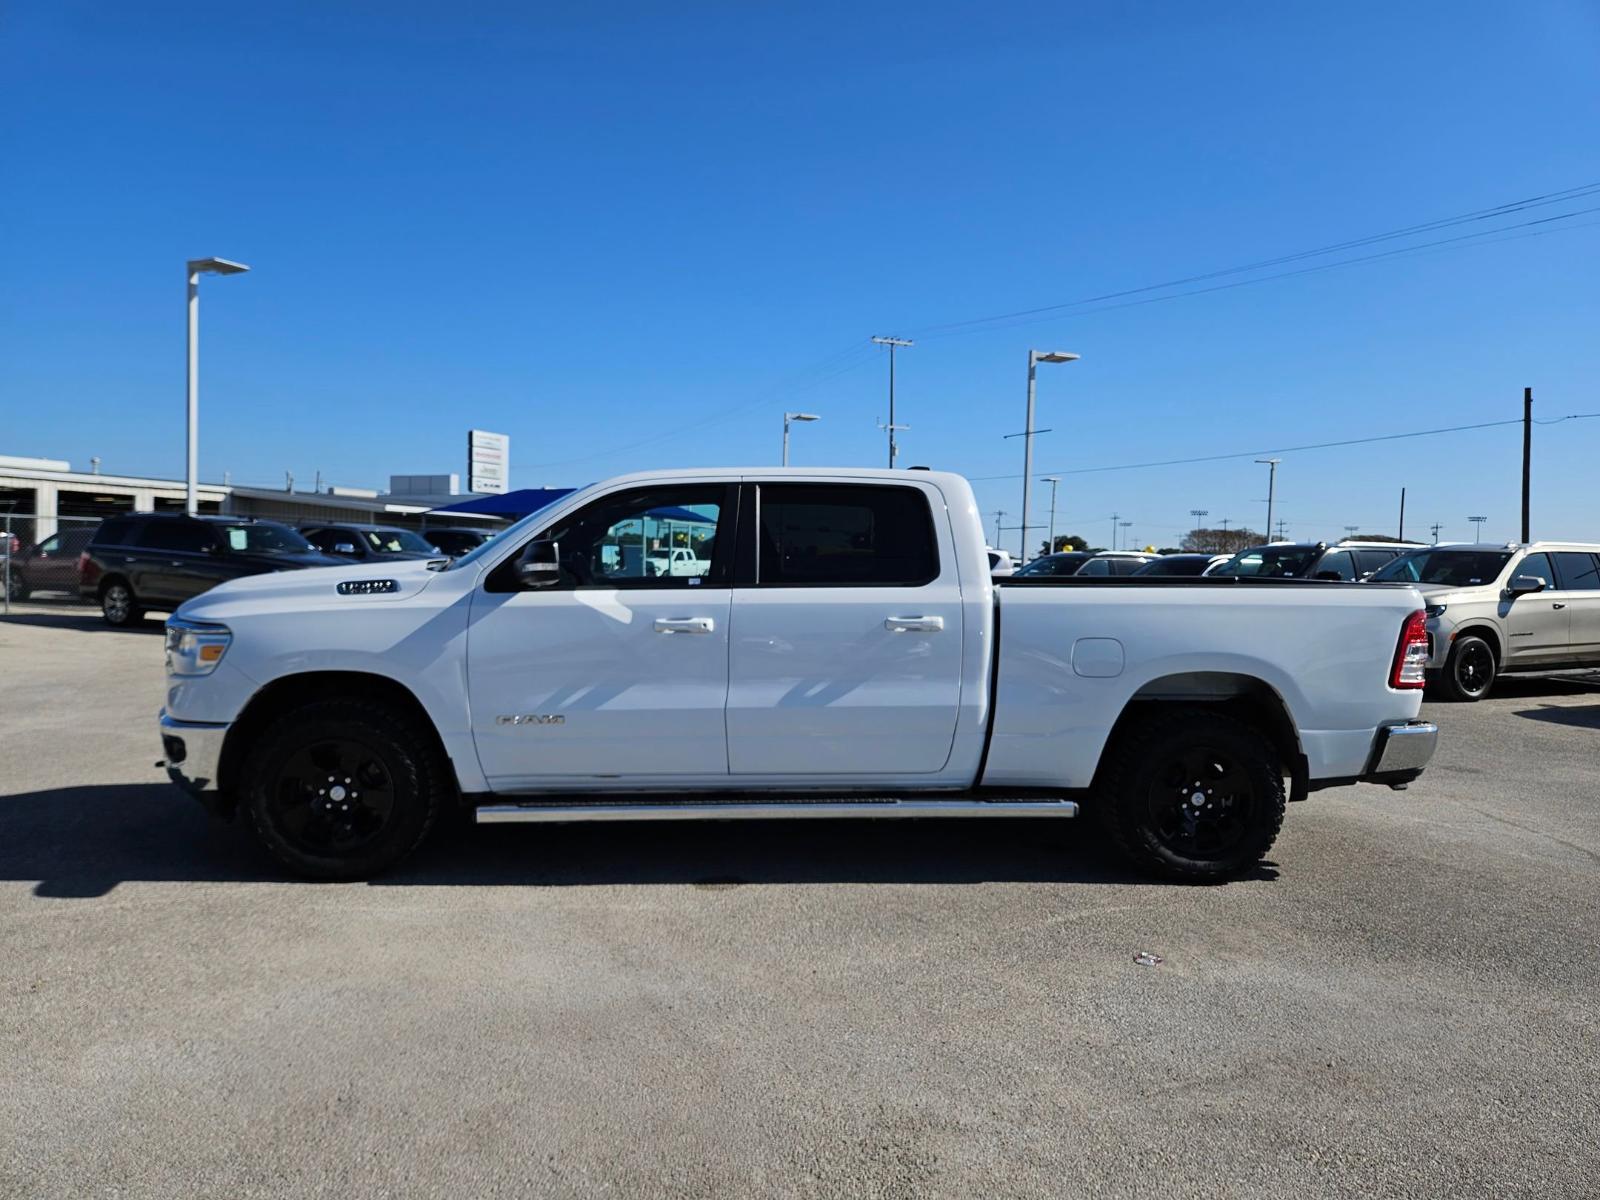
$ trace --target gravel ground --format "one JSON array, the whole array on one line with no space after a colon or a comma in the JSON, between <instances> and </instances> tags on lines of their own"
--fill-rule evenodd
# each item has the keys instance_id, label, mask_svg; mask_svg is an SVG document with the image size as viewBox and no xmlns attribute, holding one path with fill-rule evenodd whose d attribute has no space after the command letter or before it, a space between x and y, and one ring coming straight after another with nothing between
<instances>
[{"instance_id":1,"label":"gravel ground","mask_svg":"<svg viewBox=\"0 0 1600 1200\"><path fill-rule=\"evenodd\" d=\"M1292 807L1271 863L1251 879L1213 888L1155 884L1129 875L1083 824L1006 822L452 829L398 873L368 886L285 882L239 828L213 823L153 768L162 685L159 627L117 633L70 605L30 604L0 627L0 1196L325 1196L1583 1196L1600 1192L1600 769L1600 687L1575 677L1510 682L1479 706L1429 705L1445 732L1435 767L1408 792L1345 788Z\"/></svg>"}]
</instances>

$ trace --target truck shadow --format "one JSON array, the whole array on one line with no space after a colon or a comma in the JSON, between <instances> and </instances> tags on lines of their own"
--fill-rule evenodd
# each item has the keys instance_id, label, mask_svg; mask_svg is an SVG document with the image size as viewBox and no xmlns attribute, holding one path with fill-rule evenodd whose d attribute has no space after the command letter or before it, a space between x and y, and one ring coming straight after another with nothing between
<instances>
[{"instance_id":1,"label":"truck shadow","mask_svg":"<svg viewBox=\"0 0 1600 1200\"><path fill-rule=\"evenodd\" d=\"M474 826L459 821L439 830L414 858L367 886L482 886L577 887L619 884L696 886L708 890L767 884L942 884L1021 883L1146 884L1153 880L1128 868L1088 821L1007 819L988 822L965 820L667 822L614 825ZM0 796L0 880L35 882L34 896L53 898L103 897L123 882L293 883L239 826L214 821L170 784L152 783L66 788ZM1248 878L1276 880L1275 867L1262 863Z\"/></svg>"}]
</instances>

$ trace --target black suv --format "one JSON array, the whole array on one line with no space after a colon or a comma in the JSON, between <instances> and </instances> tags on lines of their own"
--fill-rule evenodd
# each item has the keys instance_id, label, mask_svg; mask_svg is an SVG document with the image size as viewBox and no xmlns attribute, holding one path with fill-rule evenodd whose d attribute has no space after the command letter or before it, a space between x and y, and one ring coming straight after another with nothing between
<instances>
[{"instance_id":1,"label":"black suv","mask_svg":"<svg viewBox=\"0 0 1600 1200\"><path fill-rule=\"evenodd\" d=\"M1418 543L1400 542L1384 543L1345 539L1335 543L1274 543L1246 548L1211 571L1214 576L1256 576L1354 581L1365 579L1403 553L1426 547Z\"/></svg>"},{"instance_id":2,"label":"black suv","mask_svg":"<svg viewBox=\"0 0 1600 1200\"><path fill-rule=\"evenodd\" d=\"M299 531L317 549L327 554L338 556L343 562L376 560L381 561L439 558L444 557L444 553L425 536L408 529L368 525L302 524Z\"/></svg>"},{"instance_id":3,"label":"black suv","mask_svg":"<svg viewBox=\"0 0 1600 1200\"><path fill-rule=\"evenodd\" d=\"M295 529L279 523L236 517L191 517L179 514L135 514L103 520L84 552L79 587L83 598L100 603L106 623L121 627L137 621L148 607L169 612L190 598L230 579L281 570L346 565L344 561L318 553Z\"/></svg>"}]
</instances>

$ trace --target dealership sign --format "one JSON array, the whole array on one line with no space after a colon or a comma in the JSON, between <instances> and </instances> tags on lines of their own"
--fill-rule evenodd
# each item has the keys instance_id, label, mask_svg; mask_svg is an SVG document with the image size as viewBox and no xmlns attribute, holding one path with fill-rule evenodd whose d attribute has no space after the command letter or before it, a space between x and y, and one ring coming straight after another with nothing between
<instances>
[{"instance_id":1,"label":"dealership sign","mask_svg":"<svg viewBox=\"0 0 1600 1200\"><path fill-rule=\"evenodd\" d=\"M468 439L468 491L475 493L505 493L508 489L509 465L509 435L470 429Z\"/></svg>"}]
</instances>

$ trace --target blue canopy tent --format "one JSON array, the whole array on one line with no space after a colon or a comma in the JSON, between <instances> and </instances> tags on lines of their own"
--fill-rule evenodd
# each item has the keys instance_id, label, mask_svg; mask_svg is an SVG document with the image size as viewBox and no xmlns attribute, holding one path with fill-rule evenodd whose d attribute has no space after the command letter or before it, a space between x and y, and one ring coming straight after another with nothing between
<instances>
[{"instance_id":1,"label":"blue canopy tent","mask_svg":"<svg viewBox=\"0 0 1600 1200\"><path fill-rule=\"evenodd\" d=\"M528 488L495 495L482 496L431 510L430 515L441 513L467 513L516 520L545 507L576 490L572 488Z\"/></svg>"}]
</instances>

